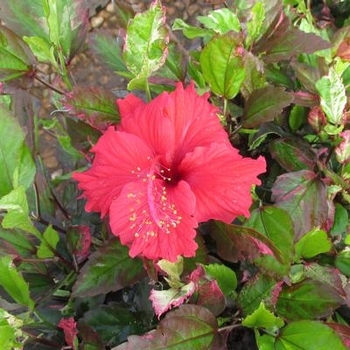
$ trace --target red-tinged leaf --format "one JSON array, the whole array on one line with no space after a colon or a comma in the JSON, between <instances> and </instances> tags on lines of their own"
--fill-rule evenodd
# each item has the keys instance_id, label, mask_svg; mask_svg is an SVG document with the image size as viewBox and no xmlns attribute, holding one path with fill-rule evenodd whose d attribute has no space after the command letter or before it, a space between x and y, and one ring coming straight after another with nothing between
<instances>
[{"instance_id":1,"label":"red-tinged leaf","mask_svg":"<svg viewBox=\"0 0 350 350\"><path fill-rule=\"evenodd\" d=\"M326 284L314 280L308 279L291 286L285 286L279 296L276 306L278 315L282 316L289 320L314 319L318 319L330 316L334 311L337 308L344 303L344 299L338 295L338 292Z\"/></svg>"},{"instance_id":2,"label":"red-tinged leaf","mask_svg":"<svg viewBox=\"0 0 350 350\"><path fill-rule=\"evenodd\" d=\"M315 34L304 32L292 26L290 19L286 16L282 15L279 21L274 28L271 28L258 43L254 48L254 53L262 53L264 62L267 63L278 62L282 60L290 60L292 57L302 53L312 53L319 50L330 48L330 43Z\"/></svg>"},{"instance_id":3,"label":"red-tinged leaf","mask_svg":"<svg viewBox=\"0 0 350 350\"><path fill-rule=\"evenodd\" d=\"M282 138L270 143L269 146L269 150L272 156L283 168L289 172L291 172L305 169L310 170L314 170L316 163L316 154L311 148L310 144L301 138L293 137L288 138Z\"/></svg>"},{"instance_id":4,"label":"red-tinged leaf","mask_svg":"<svg viewBox=\"0 0 350 350\"><path fill-rule=\"evenodd\" d=\"M322 50L330 48L330 44L319 36L313 33L307 33L300 30L296 28L292 28L282 37L278 36L278 44L266 50L266 55L264 58L264 62L278 62L285 59L290 59L295 56L302 53L305 54L310 54L320 50Z\"/></svg>"},{"instance_id":5,"label":"red-tinged leaf","mask_svg":"<svg viewBox=\"0 0 350 350\"><path fill-rule=\"evenodd\" d=\"M276 248L271 240L262 234L252 228L240 226L239 225L227 224L217 221L211 221L210 226L210 233L217 245L217 252L220 257L228 261L235 262L242 260L253 260L262 255L263 254L267 254L273 256L278 260L282 259L280 251Z\"/></svg>"},{"instance_id":6,"label":"red-tinged leaf","mask_svg":"<svg viewBox=\"0 0 350 350\"><path fill-rule=\"evenodd\" d=\"M225 346L219 348L217 342L220 342L220 336L217 332L217 321L214 315L206 308L194 305L182 305L179 309L168 313L160 322L155 330L149 332L142 336L132 336L128 337L128 342L111 349L114 350L132 350L137 349L148 350L175 349L173 350L192 349L201 350L220 349L225 349Z\"/></svg>"},{"instance_id":7,"label":"red-tinged leaf","mask_svg":"<svg viewBox=\"0 0 350 350\"><path fill-rule=\"evenodd\" d=\"M107 244L89 256L89 259L82 269L73 288L73 293L75 297L82 297L80 298L95 296L99 294L106 294L112 291L116 291L128 286L132 285L145 276L145 272L142 265L142 261L136 258L134 259L130 258L128 252L128 248L120 244L119 240L112 238Z\"/></svg>"},{"instance_id":8,"label":"red-tinged leaf","mask_svg":"<svg viewBox=\"0 0 350 350\"><path fill-rule=\"evenodd\" d=\"M101 338L101 337L94 329L83 322L79 322L77 327L79 332L79 337L82 341L84 344L88 344L90 345L92 350L103 349L105 348L104 343Z\"/></svg>"},{"instance_id":9,"label":"red-tinged leaf","mask_svg":"<svg viewBox=\"0 0 350 350\"><path fill-rule=\"evenodd\" d=\"M212 312L216 316L220 315L225 309L226 305L226 300L224 295L218 286L217 281L213 280L211 281L207 280L199 284L197 291L198 295L196 299L196 305L202 306L206 308Z\"/></svg>"},{"instance_id":10,"label":"red-tinged leaf","mask_svg":"<svg viewBox=\"0 0 350 350\"><path fill-rule=\"evenodd\" d=\"M300 321L292 322L282 329L277 338L276 336L274 346L266 349L287 350L328 350L330 349L343 350L347 349L341 341L341 339L337 333L327 325L320 322L307 320L302 320Z\"/></svg>"},{"instance_id":11,"label":"red-tinged leaf","mask_svg":"<svg viewBox=\"0 0 350 350\"><path fill-rule=\"evenodd\" d=\"M75 254L78 259L83 260L89 255L89 251L92 240L91 236L90 227L85 225L76 225L70 226L67 230L67 234L66 234L68 245L72 254Z\"/></svg>"},{"instance_id":12,"label":"red-tinged leaf","mask_svg":"<svg viewBox=\"0 0 350 350\"><path fill-rule=\"evenodd\" d=\"M44 9L41 1L14 1L0 0L0 15L1 19L5 22L6 26L22 37L25 36L33 36L45 38L48 42L48 30L46 22L42 20L45 16Z\"/></svg>"},{"instance_id":13,"label":"red-tinged leaf","mask_svg":"<svg viewBox=\"0 0 350 350\"><path fill-rule=\"evenodd\" d=\"M5 81L9 81L21 77L25 75L28 76L33 73L33 66L35 62L35 59L28 46L22 39L9 29L1 25L0 26L0 80Z\"/></svg>"},{"instance_id":14,"label":"red-tinged leaf","mask_svg":"<svg viewBox=\"0 0 350 350\"><path fill-rule=\"evenodd\" d=\"M327 231L332 226L334 213L334 204L328 200L326 185L318 177L314 172L307 170L300 170L300 171L284 174L278 177L272 188L272 200L281 208L288 212L294 223L296 240L298 240L306 233L310 231L315 227L319 227Z\"/></svg>"},{"instance_id":15,"label":"red-tinged leaf","mask_svg":"<svg viewBox=\"0 0 350 350\"><path fill-rule=\"evenodd\" d=\"M242 310L244 315L248 315L253 313L257 309L258 309L261 302L264 302L266 306L270 306L273 307L276 301L276 295L280 288L280 284L273 278L263 274L259 274L250 279L244 285L238 296L237 302Z\"/></svg>"},{"instance_id":16,"label":"red-tinged leaf","mask_svg":"<svg viewBox=\"0 0 350 350\"><path fill-rule=\"evenodd\" d=\"M350 26L344 26L335 32L332 36L332 52L336 52L335 56L339 56L342 60L346 61L350 60Z\"/></svg>"},{"instance_id":17,"label":"red-tinged leaf","mask_svg":"<svg viewBox=\"0 0 350 350\"><path fill-rule=\"evenodd\" d=\"M48 45L54 44L59 47L67 61L71 59L81 46L85 39L89 26L88 8L85 5L84 0L61 0L39 1L12 1L0 0L1 17L5 21L7 26L21 36L36 37L42 38Z\"/></svg>"},{"instance_id":18,"label":"red-tinged leaf","mask_svg":"<svg viewBox=\"0 0 350 350\"><path fill-rule=\"evenodd\" d=\"M344 289L342 280L338 269L328 266L322 266L315 263L305 264L304 271L304 275L306 278L310 278L315 281L317 281L327 286L332 289L337 293L340 298L346 299L346 292Z\"/></svg>"},{"instance_id":19,"label":"red-tinged leaf","mask_svg":"<svg viewBox=\"0 0 350 350\"><path fill-rule=\"evenodd\" d=\"M322 76L327 74L327 71L325 71L319 67L314 67L308 64L301 62L292 62L291 65L297 78L301 84L302 87L309 92L314 93L316 93L315 83L319 80Z\"/></svg>"},{"instance_id":20,"label":"red-tinged leaf","mask_svg":"<svg viewBox=\"0 0 350 350\"><path fill-rule=\"evenodd\" d=\"M195 293L192 299L193 303L197 305L205 307L208 309L216 316L222 313L226 306L226 302L225 297L218 284L216 280L212 280L206 276L206 272L203 266L198 266L196 270L191 273L189 280L195 284Z\"/></svg>"},{"instance_id":21,"label":"red-tinged leaf","mask_svg":"<svg viewBox=\"0 0 350 350\"><path fill-rule=\"evenodd\" d=\"M273 244L276 250L278 250L281 258L278 262L273 256L267 255L257 257L255 262L263 271L281 277L288 275L293 258L294 250L293 239L294 241L294 230L293 223L288 213L281 209L273 206L267 206L256 209L252 212L250 217L244 225L253 229L254 229L269 239Z\"/></svg>"},{"instance_id":22,"label":"red-tinged leaf","mask_svg":"<svg viewBox=\"0 0 350 350\"><path fill-rule=\"evenodd\" d=\"M344 345L348 348L350 348L350 326L342 324L327 322L329 323L325 323L326 325L332 329L339 335L342 340Z\"/></svg>"},{"instance_id":23,"label":"red-tinged leaf","mask_svg":"<svg viewBox=\"0 0 350 350\"><path fill-rule=\"evenodd\" d=\"M116 98L113 93L106 89L99 87L90 87L88 88L76 86L71 92L67 93L62 101L69 114L74 116L82 120L86 123L101 131L106 130L108 126L120 122L119 113L115 102Z\"/></svg>"},{"instance_id":24,"label":"red-tinged leaf","mask_svg":"<svg viewBox=\"0 0 350 350\"><path fill-rule=\"evenodd\" d=\"M252 92L245 104L244 110L243 121L243 128L257 128L262 124L266 122L273 121L276 117L280 115L285 107L289 106L293 100L293 96L282 87L277 87L271 85L258 89Z\"/></svg>"},{"instance_id":25,"label":"red-tinged leaf","mask_svg":"<svg viewBox=\"0 0 350 350\"><path fill-rule=\"evenodd\" d=\"M160 318L160 316L172 308L177 307L185 303L192 295L195 291L196 287L194 283L191 282L178 288L171 288L167 290L158 290L152 289L149 299L152 301L152 306L157 317Z\"/></svg>"}]
</instances>

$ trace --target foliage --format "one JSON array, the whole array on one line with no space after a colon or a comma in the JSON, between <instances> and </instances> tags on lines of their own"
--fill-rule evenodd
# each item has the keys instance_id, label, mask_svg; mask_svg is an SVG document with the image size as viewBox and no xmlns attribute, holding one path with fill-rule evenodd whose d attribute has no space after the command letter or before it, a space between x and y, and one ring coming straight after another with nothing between
<instances>
[{"instance_id":1,"label":"foliage","mask_svg":"<svg viewBox=\"0 0 350 350\"><path fill-rule=\"evenodd\" d=\"M85 349L233 349L235 339L252 338L256 349L345 349L350 347L350 241L349 222L350 200L350 126L349 111L350 57L349 53L350 33L349 11L344 2L307 2L300 0L261 0L228 2L205 15L198 15L196 23L189 24L179 17L171 24L160 0L154 0L147 11L136 14L122 1L115 1L119 30L117 39L105 31L89 30L88 15L81 0L0 1L0 257L0 339L3 349ZM267 172L260 176L263 184L252 187L253 204L248 218L241 216L231 223L212 220L198 225L196 241L198 248L193 258L180 257L176 262L130 257L128 248L112 235L106 218L87 212L71 173L88 167L92 159L90 149L109 126L119 125L121 114L115 100L125 91L112 91L106 86L82 86L76 83L72 73L75 59L83 49L90 50L109 73L124 77L126 89L149 101L174 88L179 81L186 85L191 81L200 94L208 92L232 144L246 157L267 159ZM62 173L54 173L45 160L45 135L51 138ZM43 114L42 97L50 102Z\"/></svg>"}]
</instances>

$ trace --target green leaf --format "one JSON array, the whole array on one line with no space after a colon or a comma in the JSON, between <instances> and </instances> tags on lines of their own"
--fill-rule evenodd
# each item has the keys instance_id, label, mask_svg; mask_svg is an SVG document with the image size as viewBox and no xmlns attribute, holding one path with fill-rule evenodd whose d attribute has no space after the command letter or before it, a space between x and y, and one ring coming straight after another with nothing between
<instances>
[{"instance_id":1,"label":"green leaf","mask_svg":"<svg viewBox=\"0 0 350 350\"><path fill-rule=\"evenodd\" d=\"M136 82L146 79L155 71L164 64L167 54L168 32L165 26L165 9L161 6L160 1L154 1L148 10L142 13L137 14L128 24L126 37L124 47L123 57L128 69L135 77ZM133 80L131 80L128 88L133 85Z\"/></svg>"},{"instance_id":2,"label":"green leaf","mask_svg":"<svg viewBox=\"0 0 350 350\"><path fill-rule=\"evenodd\" d=\"M285 107L289 106L293 100L292 95L283 88L270 85L265 87L260 88L252 92L245 104L244 108L243 125L244 128L255 128L266 122L273 121L276 117L280 115Z\"/></svg>"},{"instance_id":3,"label":"green leaf","mask_svg":"<svg viewBox=\"0 0 350 350\"><path fill-rule=\"evenodd\" d=\"M292 219L294 224L296 239L298 240L306 233L317 227L323 228L329 226L329 220L332 219L332 209L333 203L328 200L327 193L327 187L322 181L314 172L307 170L296 171L298 172L287 173L279 176L275 182L272 189L272 199L277 206L287 211Z\"/></svg>"},{"instance_id":4,"label":"green leaf","mask_svg":"<svg viewBox=\"0 0 350 350\"><path fill-rule=\"evenodd\" d=\"M294 247L293 243L294 239L294 230L293 223L288 213L281 209L273 206L266 206L257 209L252 212L250 217L245 224L245 226L253 228L268 238L274 244L274 249L279 251L280 260L278 261L269 255L259 256L254 262L262 269L283 278L288 274L293 258Z\"/></svg>"},{"instance_id":5,"label":"green leaf","mask_svg":"<svg viewBox=\"0 0 350 350\"><path fill-rule=\"evenodd\" d=\"M275 289L279 290L278 285L275 280L271 277L263 274L257 274L254 278L250 278L244 285L238 296L237 300L238 304L242 310L244 315L248 315L252 313L259 308L259 306L262 301L269 306L269 305L274 306L276 297L274 291Z\"/></svg>"},{"instance_id":6,"label":"green leaf","mask_svg":"<svg viewBox=\"0 0 350 350\"><path fill-rule=\"evenodd\" d=\"M39 62L50 63L54 66L57 64L54 56L54 52L50 43L47 42L44 38L36 36L29 37L24 35L23 39L27 44Z\"/></svg>"},{"instance_id":7,"label":"green leaf","mask_svg":"<svg viewBox=\"0 0 350 350\"><path fill-rule=\"evenodd\" d=\"M35 228L29 217L29 210L25 190L21 185L15 189L8 194L4 196L0 199L0 210L6 210L7 212L2 221L3 228L7 229L18 228L33 234L40 239L41 235L39 231Z\"/></svg>"},{"instance_id":8,"label":"green leaf","mask_svg":"<svg viewBox=\"0 0 350 350\"><path fill-rule=\"evenodd\" d=\"M344 300L335 289L328 285L314 280L308 279L291 286L285 286L279 295L277 303L277 314L290 320L313 319L317 319L330 316L334 311L337 308L345 302Z\"/></svg>"},{"instance_id":9,"label":"green leaf","mask_svg":"<svg viewBox=\"0 0 350 350\"><path fill-rule=\"evenodd\" d=\"M306 259L314 257L319 254L329 252L332 248L332 243L325 231L318 228L314 228L309 232L307 233L296 243L295 248L296 255L295 259L298 260L301 258L306 258Z\"/></svg>"},{"instance_id":10,"label":"green leaf","mask_svg":"<svg viewBox=\"0 0 350 350\"><path fill-rule=\"evenodd\" d=\"M227 297L231 296L237 287L237 278L235 272L226 266L221 264L214 263L207 265L203 266L205 270L208 275L216 280L223 294Z\"/></svg>"},{"instance_id":11,"label":"green leaf","mask_svg":"<svg viewBox=\"0 0 350 350\"><path fill-rule=\"evenodd\" d=\"M16 317L10 314L6 311L4 309L0 309L0 342L2 350L9 350L20 349L21 345L19 342L20 336L22 333L19 328L24 323L20 319L16 319Z\"/></svg>"},{"instance_id":12,"label":"green leaf","mask_svg":"<svg viewBox=\"0 0 350 350\"><path fill-rule=\"evenodd\" d=\"M105 130L109 125L118 123L120 119L118 110L115 103L116 97L111 91L100 87L86 87L76 86L72 91L66 94L62 102L69 114L74 116L89 124L99 130Z\"/></svg>"},{"instance_id":13,"label":"green leaf","mask_svg":"<svg viewBox=\"0 0 350 350\"><path fill-rule=\"evenodd\" d=\"M341 78L336 72L333 68L330 68L328 75L323 77L316 82L316 88L320 95L321 101L320 100L321 107L326 115L328 121L333 125L338 126L342 124L342 118L345 106L346 106L347 102L346 90Z\"/></svg>"},{"instance_id":14,"label":"green leaf","mask_svg":"<svg viewBox=\"0 0 350 350\"><path fill-rule=\"evenodd\" d=\"M245 78L245 74L243 58L241 52L241 38L236 34L231 32L224 35L220 35L213 38L203 49L200 56L200 64L204 79L209 84L212 91L217 95L225 98L226 99L231 99L237 95Z\"/></svg>"},{"instance_id":15,"label":"green leaf","mask_svg":"<svg viewBox=\"0 0 350 350\"><path fill-rule=\"evenodd\" d=\"M83 318L84 322L93 328L101 337L107 346L109 345L116 344L126 341L128 335L142 332L143 328L142 318L136 316L140 315L133 314L124 307L115 302L111 302L106 305L100 305L85 313Z\"/></svg>"},{"instance_id":16,"label":"green leaf","mask_svg":"<svg viewBox=\"0 0 350 350\"><path fill-rule=\"evenodd\" d=\"M180 281L180 277L183 271L183 257L179 256L177 261L175 262L171 262L165 259L161 259L161 260L157 262L158 267L168 275L167 279L169 282L170 287L176 287L182 284ZM173 286L171 285L174 284Z\"/></svg>"},{"instance_id":17,"label":"green leaf","mask_svg":"<svg viewBox=\"0 0 350 350\"><path fill-rule=\"evenodd\" d=\"M250 20L246 22L247 27L246 46L249 47L251 46L253 42L260 38L263 33L264 27L263 28L265 17L265 7L263 2L257 1L253 6L251 10L251 15Z\"/></svg>"},{"instance_id":18,"label":"green leaf","mask_svg":"<svg viewBox=\"0 0 350 350\"><path fill-rule=\"evenodd\" d=\"M0 25L0 81L8 81L25 75L31 73L33 69L32 66L35 61L35 59L27 45L22 39L10 30L4 26Z\"/></svg>"},{"instance_id":19,"label":"green leaf","mask_svg":"<svg viewBox=\"0 0 350 350\"><path fill-rule=\"evenodd\" d=\"M19 125L16 120L5 107L0 105L0 162L1 166L0 177L0 197L8 193L13 189L15 184L13 182L15 173L20 185L24 185L26 189L32 184L36 169L27 147L24 142L24 135Z\"/></svg>"},{"instance_id":20,"label":"green leaf","mask_svg":"<svg viewBox=\"0 0 350 350\"><path fill-rule=\"evenodd\" d=\"M212 37L213 33L213 31L208 29L195 27L187 24L182 19L178 18L176 18L173 24L172 29L173 30L182 30L183 34L189 39L194 39L199 37L203 37L203 38L208 40Z\"/></svg>"},{"instance_id":21,"label":"green leaf","mask_svg":"<svg viewBox=\"0 0 350 350\"><path fill-rule=\"evenodd\" d=\"M197 20L205 26L206 28L211 29L215 32L221 34L225 34L230 31L239 32L241 31L241 25L237 15L227 8L223 8L213 11L209 12L208 16L197 16Z\"/></svg>"},{"instance_id":22,"label":"green leaf","mask_svg":"<svg viewBox=\"0 0 350 350\"><path fill-rule=\"evenodd\" d=\"M57 139L63 150L75 159L78 160L82 158L83 156L80 152L75 149L72 144L72 140L70 136L68 135L59 135L58 134Z\"/></svg>"},{"instance_id":23,"label":"green leaf","mask_svg":"<svg viewBox=\"0 0 350 350\"><path fill-rule=\"evenodd\" d=\"M20 304L26 306L32 310L34 307L34 301L31 299L28 285L21 275L16 269L12 263L12 257L8 255L3 255L5 256L0 257L0 284L4 289L11 297L15 301Z\"/></svg>"},{"instance_id":24,"label":"green leaf","mask_svg":"<svg viewBox=\"0 0 350 350\"><path fill-rule=\"evenodd\" d=\"M307 123L308 114L308 110L306 107L295 104L292 108L290 112L289 119L288 118L289 127L291 128L292 132L297 132L303 125Z\"/></svg>"},{"instance_id":25,"label":"green leaf","mask_svg":"<svg viewBox=\"0 0 350 350\"><path fill-rule=\"evenodd\" d=\"M52 226L48 226L44 232L43 235L43 239L38 249L37 254L38 258L42 258L42 259L54 257L55 256L54 251L56 248L56 246L59 241L59 236L56 230L53 229Z\"/></svg>"},{"instance_id":26,"label":"green leaf","mask_svg":"<svg viewBox=\"0 0 350 350\"><path fill-rule=\"evenodd\" d=\"M145 274L142 264L142 261L136 258L133 259L129 257L128 253L129 249L126 247L121 245L118 239L113 238L104 246L89 256L89 259L82 269L74 286L73 291L74 296L85 297L89 297L101 294L106 294L112 291L116 291L133 284L142 278Z\"/></svg>"},{"instance_id":27,"label":"green leaf","mask_svg":"<svg viewBox=\"0 0 350 350\"><path fill-rule=\"evenodd\" d=\"M347 349L336 332L329 327L317 321L305 320L294 322L292 322L282 329L279 335L276 339L274 349L279 350L327 350L332 349L343 350Z\"/></svg>"},{"instance_id":28,"label":"green leaf","mask_svg":"<svg viewBox=\"0 0 350 350\"><path fill-rule=\"evenodd\" d=\"M128 70L123 59L122 54L121 44L109 33L104 31L99 30L93 32L89 38L90 48L98 60L104 64L107 68L124 77L131 78L132 74Z\"/></svg>"},{"instance_id":29,"label":"green leaf","mask_svg":"<svg viewBox=\"0 0 350 350\"><path fill-rule=\"evenodd\" d=\"M34 244L30 241L27 233L19 230L13 231L8 229L4 229L0 228L0 251L6 253L10 244L14 252L22 257L28 257L32 255L35 250Z\"/></svg>"},{"instance_id":30,"label":"green leaf","mask_svg":"<svg viewBox=\"0 0 350 350\"><path fill-rule=\"evenodd\" d=\"M254 310L254 312L243 319L242 324L243 326L251 328L263 328L268 330L275 331L280 328L284 326L284 322L281 318L274 315L271 311L267 310L263 302L261 302L258 309Z\"/></svg>"},{"instance_id":31,"label":"green leaf","mask_svg":"<svg viewBox=\"0 0 350 350\"><path fill-rule=\"evenodd\" d=\"M49 39L54 45L59 54L61 50L67 63L78 50L85 39L89 26L88 11L82 0L43 0L43 6L49 32Z\"/></svg>"},{"instance_id":32,"label":"green leaf","mask_svg":"<svg viewBox=\"0 0 350 350\"><path fill-rule=\"evenodd\" d=\"M346 248L338 253L335 259L335 265L342 273L348 277L350 277L350 247L346 247Z\"/></svg>"},{"instance_id":33,"label":"green leaf","mask_svg":"<svg viewBox=\"0 0 350 350\"><path fill-rule=\"evenodd\" d=\"M190 349L203 350L220 348L216 342L220 340L217 331L217 321L214 315L206 308L194 305L182 305L179 309L168 313L159 323L156 330L149 332L142 336L132 336L128 337L128 342L111 349L114 350L140 349L147 350L155 350L168 349L177 350Z\"/></svg>"}]
</instances>

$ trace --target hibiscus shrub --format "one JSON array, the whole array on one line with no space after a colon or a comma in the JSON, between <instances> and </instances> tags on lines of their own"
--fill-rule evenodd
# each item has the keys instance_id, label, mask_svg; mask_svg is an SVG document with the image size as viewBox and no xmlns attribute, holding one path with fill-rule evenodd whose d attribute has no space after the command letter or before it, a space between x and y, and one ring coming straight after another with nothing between
<instances>
[{"instance_id":1,"label":"hibiscus shrub","mask_svg":"<svg viewBox=\"0 0 350 350\"><path fill-rule=\"evenodd\" d=\"M350 9L346 2L306 2L302 0L262 0L221 2L191 25L179 18L171 22L166 16L166 5L154 0L146 11L137 14L123 1L113 1L118 27L116 36L104 30L91 30L84 0L0 1L0 245L0 342L3 350L112 349L237 349L340 350L350 347L350 242L349 221L350 199L350 131L348 98L350 81ZM121 77L118 91L99 84L88 86L78 83L75 69L88 49L108 74Z\"/></svg>"}]
</instances>

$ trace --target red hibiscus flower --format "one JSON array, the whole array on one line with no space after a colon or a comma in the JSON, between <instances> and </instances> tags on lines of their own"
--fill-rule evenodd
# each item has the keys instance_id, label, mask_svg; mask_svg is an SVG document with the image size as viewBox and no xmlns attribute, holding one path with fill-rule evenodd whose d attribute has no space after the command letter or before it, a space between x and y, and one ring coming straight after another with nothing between
<instances>
[{"instance_id":1,"label":"red hibiscus flower","mask_svg":"<svg viewBox=\"0 0 350 350\"><path fill-rule=\"evenodd\" d=\"M194 256L197 245L194 240L198 223L210 219L217 219L228 223L240 215L248 216L251 203L250 191L252 184L260 184L257 175L265 171L265 160L261 157L256 160L241 157L236 149L232 147L217 115L218 110L207 101L209 95L198 96L192 83L185 90L180 82L173 93L164 92L148 104L131 94L124 99L117 101L122 119L119 127L109 127L91 151L95 153L94 160L90 169L82 173L75 173L73 176L87 201L86 210L101 212L102 217L108 214L112 232L119 237L122 243L130 247L130 257L139 255L151 259L163 258L175 262L178 255L189 257Z\"/></svg>"}]
</instances>

